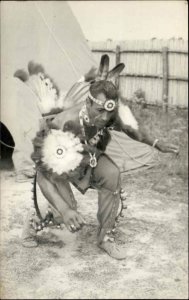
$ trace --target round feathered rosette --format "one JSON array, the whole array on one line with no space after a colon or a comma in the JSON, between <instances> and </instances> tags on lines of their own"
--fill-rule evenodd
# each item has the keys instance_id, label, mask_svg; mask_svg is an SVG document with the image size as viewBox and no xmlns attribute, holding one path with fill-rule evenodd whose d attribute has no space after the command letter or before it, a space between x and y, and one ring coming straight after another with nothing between
<instances>
[{"instance_id":1,"label":"round feathered rosette","mask_svg":"<svg viewBox=\"0 0 189 300\"><path fill-rule=\"evenodd\" d=\"M76 169L80 164L83 158L82 152L83 150L83 146L78 138L71 132L64 132L60 130L52 129L44 136L39 134L34 140L34 149L33 160L44 169L47 171L61 175L64 173L68 173Z\"/></svg>"}]
</instances>

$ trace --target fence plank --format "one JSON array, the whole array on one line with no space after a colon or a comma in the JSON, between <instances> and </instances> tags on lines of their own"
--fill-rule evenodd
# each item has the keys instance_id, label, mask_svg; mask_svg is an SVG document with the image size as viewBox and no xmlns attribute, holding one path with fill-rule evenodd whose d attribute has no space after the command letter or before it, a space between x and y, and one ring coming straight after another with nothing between
<instances>
[{"instance_id":1,"label":"fence plank","mask_svg":"<svg viewBox=\"0 0 189 300\"><path fill-rule=\"evenodd\" d=\"M116 41L94 42L89 42L89 45L97 61L99 61L102 54L107 53L110 58L110 66L111 68L115 66L117 45L120 47L119 52L119 61L125 63L126 66L124 70L120 75L119 82L119 88L123 96L132 99L134 92L138 89L142 89L146 95L146 102L150 104L156 104L160 105L165 104L162 100L164 95L166 94L167 106L172 105L179 107L188 107L188 103L187 99L188 93L188 42L181 39L174 39L174 38L167 40L162 39L160 40L155 38L150 40L132 40L119 41L119 45ZM167 48L166 55L167 62L170 65L163 65L163 59L162 48Z\"/></svg>"},{"instance_id":2,"label":"fence plank","mask_svg":"<svg viewBox=\"0 0 189 300\"><path fill-rule=\"evenodd\" d=\"M115 52L116 57L115 59L115 63L117 66L120 62L120 45L117 45L116 48L116 54ZM118 89L119 87L119 77L120 76L116 77L115 84Z\"/></svg>"},{"instance_id":3,"label":"fence plank","mask_svg":"<svg viewBox=\"0 0 189 300\"><path fill-rule=\"evenodd\" d=\"M167 111L168 107L168 49L167 47L163 47L162 52L163 68L163 80L162 78L163 90L162 100L163 110L166 111Z\"/></svg>"}]
</instances>

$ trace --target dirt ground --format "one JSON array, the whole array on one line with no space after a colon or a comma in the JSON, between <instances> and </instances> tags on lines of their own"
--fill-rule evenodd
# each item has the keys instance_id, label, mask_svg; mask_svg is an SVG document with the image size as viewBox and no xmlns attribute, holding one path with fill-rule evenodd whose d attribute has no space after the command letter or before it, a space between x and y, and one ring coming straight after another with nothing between
<instances>
[{"instance_id":1,"label":"dirt ground","mask_svg":"<svg viewBox=\"0 0 189 300\"><path fill-rule=\"evenodd\" d=\"M1 299L188 299L188 255L187 230L188 226L187 189L186 182L173 175L159 183L155 189L150 186L154 181L154 175L157 170L151 170L141 174L123 177L123 184L129 195L127 202L128 206L125 216L119 224L119 228L116 237L120 243L126 243L127 249L127 259L120 261L114 260L96 246L96 240L97 222L96 218L97 204L97 196L96 191L90 190L84 196L74 190L78 202L79 208L88 223L81 232L73 234L64 229L46 229L39 233L39 247L30 249L22 248L20 239L24 220L27 211L31 204L31 180L29 179L25 182L17 182L13 171L1 171Z\"/></svg>"}]
</instances>

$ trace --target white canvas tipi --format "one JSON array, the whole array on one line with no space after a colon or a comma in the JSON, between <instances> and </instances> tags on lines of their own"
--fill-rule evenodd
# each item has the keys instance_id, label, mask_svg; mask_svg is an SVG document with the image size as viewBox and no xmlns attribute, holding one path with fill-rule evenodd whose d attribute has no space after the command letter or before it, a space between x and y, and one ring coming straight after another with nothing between
<instances>
[{"instance_id":1,"label":"white canvas tipi","mask_svg":"<svg viewBox=\"0 0 189 300\"><path fill-rule=\"evenodd\" d=\"M36 95L22 82L13 76L17 69L26 69L29 61L40 63L62 91L68 91L71 86L84 74L93 66L97 66L99 62L96 62L88 46L80 27L69 6L66 1L1 1L1 120L8 129L13 137L15 144L13 158L15 167L18 172L25 172L31 169L32 161L30 157L33 149L32 142L36 132L39 128L39 121L41 116L36 104ZM132 140L124 134L112 131L112 140L108 147L107 152L115 161L119 165L122 172L132 170L145 165L150 165L153 161L153 153L150 147Z\"/></svg>"}]
</instances>

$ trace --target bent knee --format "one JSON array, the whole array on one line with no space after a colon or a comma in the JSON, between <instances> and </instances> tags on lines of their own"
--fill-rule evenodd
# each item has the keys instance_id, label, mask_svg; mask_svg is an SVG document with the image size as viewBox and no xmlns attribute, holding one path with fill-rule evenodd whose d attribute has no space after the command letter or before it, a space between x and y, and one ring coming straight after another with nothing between
<instances>
[{"instance_id":1,"label":"bent knee","mask_svg":"<svg viewBox=\"0 0 189 300\"><path fill-rule=\"evenodd\" d=\"M103 187L109 189L113 191L116 191L119 185L120 179L120 171L117 165L108 157L104 155L102 155L99 160L98 163L97 167L95 169L93 174L93 178L94 182L97 187Z\"/></svg>"},{"instance_id":2,"label":"bent knee","mask_svg":"<svg viewBox=\"0 0 189 300\"><path fill-rule=\"evenodd\" d=\"M112 165L111 168L108 169L106 174L107 174L108 177L113 181L117 179L117 181L120 177L120 171L118 167L114 165Z\"/></svg>"},{"instance_id":3,"label":"bent knee","mask_svg":"<svg viewBox=\"0 0 189 300\"><path fill-rule=\"evenodd\" d=\"M116 191L118 189L120 180L120 171L118 167L113 164L112 164L110 169L109 167L103 175L104 175L104 187L106 187L112 190L112 191Z\"/></svg>"}]
</instances>

